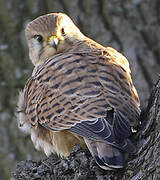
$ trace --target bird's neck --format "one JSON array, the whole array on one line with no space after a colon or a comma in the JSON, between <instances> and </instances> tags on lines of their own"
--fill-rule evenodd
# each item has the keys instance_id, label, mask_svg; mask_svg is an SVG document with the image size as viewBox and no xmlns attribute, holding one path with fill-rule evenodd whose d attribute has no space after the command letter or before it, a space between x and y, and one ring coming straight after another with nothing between
<instances>
[{"instance_id":1,"label":"bird's neck","mask_svg":"<svg viewBox=\"0 0 160 180\"><path fill-rule=\"evenodd\" d=\"M66 48L66 52L77 52L86 53L84 52L89 53L93 53L105 51L105 47L104 47L98 43L93 40L86 37L85 37L81 39L79 39L72 44L67 50Z\"/></svg>"}]
</instances>

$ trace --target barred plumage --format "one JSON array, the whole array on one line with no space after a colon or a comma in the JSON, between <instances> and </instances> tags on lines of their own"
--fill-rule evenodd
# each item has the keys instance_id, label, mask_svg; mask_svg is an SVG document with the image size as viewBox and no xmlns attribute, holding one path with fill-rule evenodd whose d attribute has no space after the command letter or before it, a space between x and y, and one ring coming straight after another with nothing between
<instances>
[{"instance_id":1,"label":"barred plumage","mask_svg":"<svg viewBox=\"0 0 160 180\"><path fill-rule=\"evenodd\" d=\"M26 32L27 39L29 44L30 57L35 66L33 73L27 82L23 93L20 98L23 96L24 100L23 107L25 116L25 122L31 126L31 137L36 147L44 149L47 155L54 151L65 156L69 154L75 143L79 143L83 148L86 144L98 164L104 169L111 168L122 168L124 165L124 158L122 152L133 153L137 150L129 139L132 132L130 128L136 126L139 122L139 115L140 113L138 96L135 88L132 83L131 74L128 61L125 57L112 48L108 47L106 48L83 35L67 16L61 13L55 13L43 16L35 20L28 25ZM59 42L56 49L49 47L49 52L47 42L51 35L56 36ZM33 39L36 34L40 34L44 39L41 45L37 44ZM62 27L66 33L65 35L59 34ZM32 49L33 46L38 46L35 54L35 47ZM37 55L43 50L41 56ZM66 21L70 23L67 25Z\"/></svg>"}]
</instances>

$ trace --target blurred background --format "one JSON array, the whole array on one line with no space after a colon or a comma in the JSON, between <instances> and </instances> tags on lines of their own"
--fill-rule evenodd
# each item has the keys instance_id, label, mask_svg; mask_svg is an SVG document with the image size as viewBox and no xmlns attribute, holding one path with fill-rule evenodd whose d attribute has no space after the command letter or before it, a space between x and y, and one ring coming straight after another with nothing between
<instances>
[{"instance_id":1,"label":"blurred background","mask_svg":"<svg viewBox=\"0 0 160 180\"><path fill-rule=\"evenodd\" d=\"M160 72L160 5L159 0L104 0L31 0L16 0L12 1L8 0L0 0L0 179L5 180L10 178L10 172L14 170L17 162L28 159L38 160L45 157L42 153L35 150L29 137L20 132L17 127L17 123L15 113L18 91L23 88L26 81L30 75L33 67L29 60L27 47L24 32L27 23L38 16L51 12L64 12L68 14L80 28L83 33L102 44L105 46L111 46L123 53L130 61L132 68L134 83L139 93L141 102L141 108L144 109L146 107L150 92L153 85L156 81Z\"/></svg>"}]
</instances>

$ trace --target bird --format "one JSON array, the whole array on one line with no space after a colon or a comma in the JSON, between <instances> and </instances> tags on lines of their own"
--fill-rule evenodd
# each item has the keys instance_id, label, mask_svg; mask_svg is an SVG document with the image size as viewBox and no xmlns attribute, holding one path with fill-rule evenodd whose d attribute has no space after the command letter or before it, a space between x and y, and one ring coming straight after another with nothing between
<instances>
[{"instance_id":1,"label":"bird","mask_svg":"<svg viewBox=\"0 0 160 180\"><path fill-rule=\"evenodd\" d=\"M25 30L25 34L29 50L29 57L34 66L32 74L27 81L24 88L19 94L17 105L17 116L19 128L30 135L36 149L44 151L48 157L51 153L57 153L60 157L65 157L69 156L75 144L79 144L82 147L88 149L98 165L105 170L117 170L125 167L127 155L136 153L136 147L132 140L133 130L137 127L140 122L140 103L137 91L133 84L131 71L129 62L126 57L112 47L105 47L82 33L78 27L74 23L69 16L63 13L50 13L38 17L29 23Z\"/></svg>"}]
</instances>

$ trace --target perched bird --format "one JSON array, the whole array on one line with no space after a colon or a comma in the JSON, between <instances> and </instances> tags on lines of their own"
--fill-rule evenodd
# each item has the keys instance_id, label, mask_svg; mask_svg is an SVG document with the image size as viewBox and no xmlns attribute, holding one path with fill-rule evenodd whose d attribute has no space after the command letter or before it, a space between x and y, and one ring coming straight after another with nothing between
<instances>
[{"instance_id":1,"label":"perched bird","mask_svg":"<svg viewBox=\"0 0 160 180\"><path fill-rule=\"evenodd\" d=\"M42 149L47 156L55 152L61 156L68 156L76 143L83 147L87 146L92 155L99 166L104 169L108 169L123 168L125 164L125 154L136 152L136 148L131 141L132 129L138 125L140 112L139 105L139 100L137 92L132 82L130 69L128 60L121 54L111 47L104 47L93 40L84 35L80 31L68 16L62 13L51 13L37 18L27 25L25 32L29 48L29 55L32 62L35 66L32 75L28 80L23 91L20 93L18 103L18 115L19 127L23 130L29 133L34 144L37 149Z\"/></svg>"}]
</instances>

